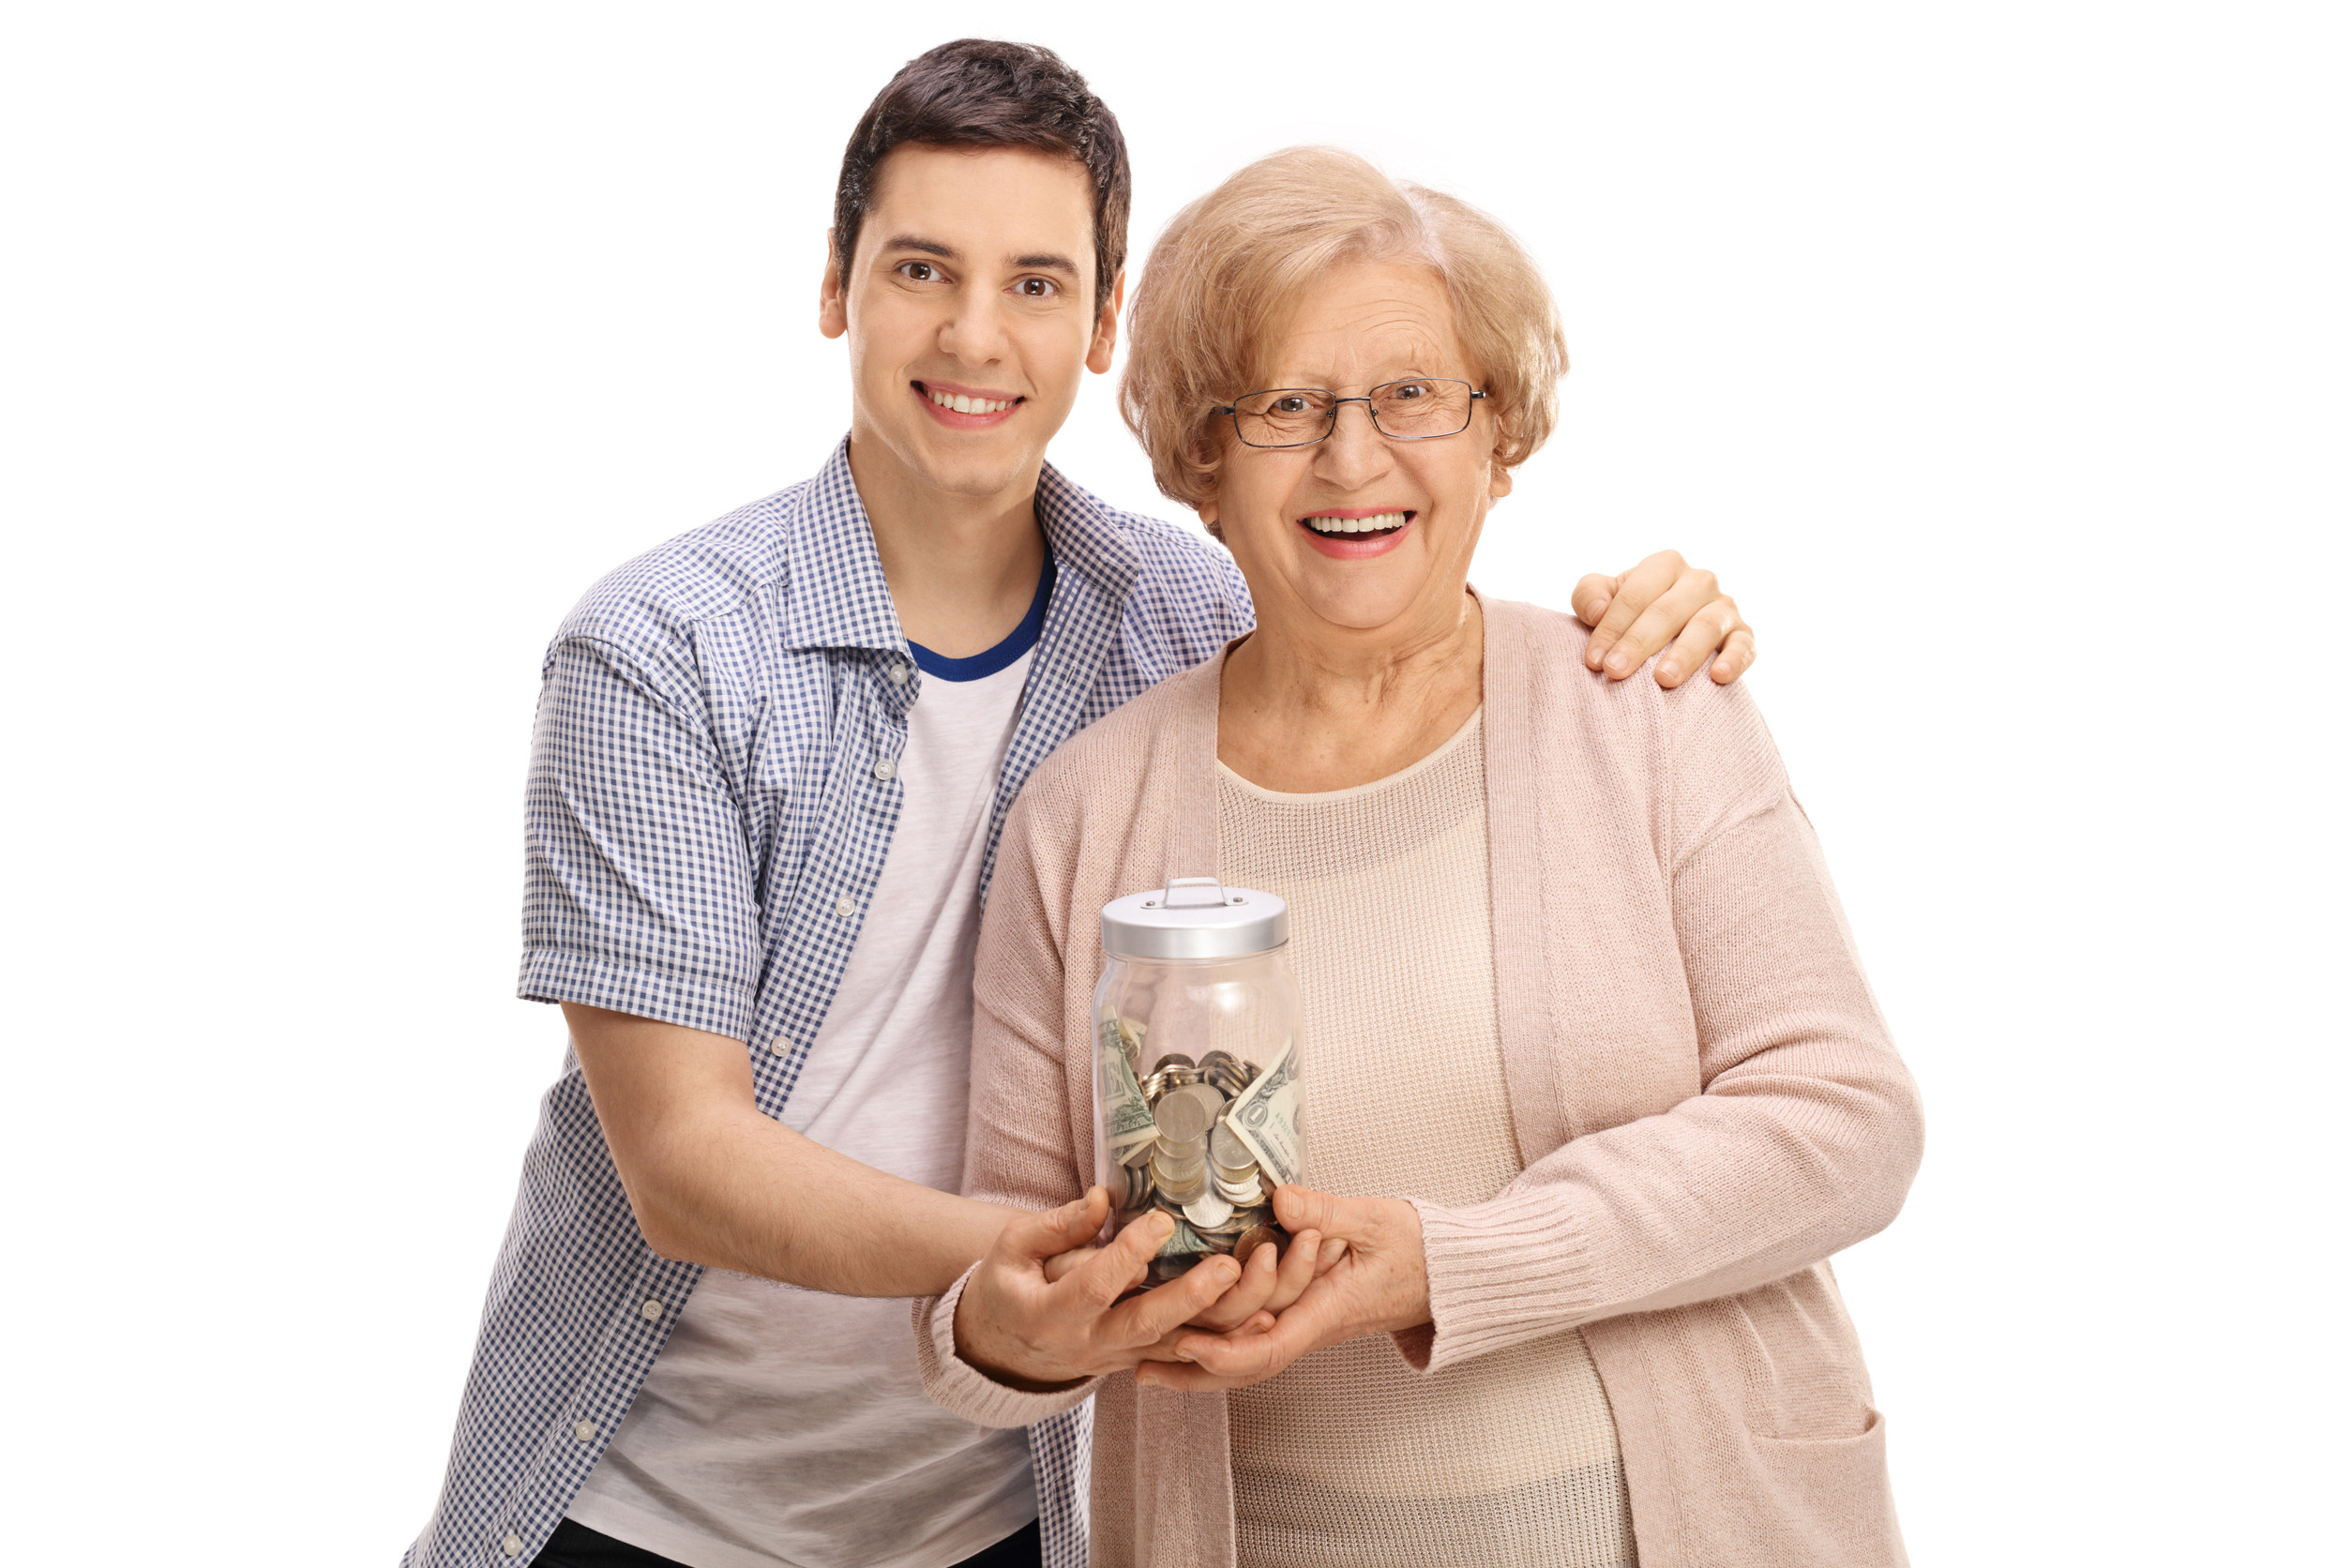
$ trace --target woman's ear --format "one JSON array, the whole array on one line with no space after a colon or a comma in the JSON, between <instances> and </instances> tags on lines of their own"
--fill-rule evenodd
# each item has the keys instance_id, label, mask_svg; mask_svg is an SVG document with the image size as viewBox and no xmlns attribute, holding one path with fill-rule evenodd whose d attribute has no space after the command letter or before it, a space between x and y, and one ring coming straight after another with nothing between
<instances>
[{"instance_id":1,"label":"woman's ear","mask_svg":"<svg viewBox=\"0 0 2352 1568\"><path fill-rule=\"evenodd\" d=\"M1226 541L1218 517L1217 505L1213 501L1198 506L1198 513L1205 529L1211 537L1221 543Z\"/></svg>"}]
</instances>

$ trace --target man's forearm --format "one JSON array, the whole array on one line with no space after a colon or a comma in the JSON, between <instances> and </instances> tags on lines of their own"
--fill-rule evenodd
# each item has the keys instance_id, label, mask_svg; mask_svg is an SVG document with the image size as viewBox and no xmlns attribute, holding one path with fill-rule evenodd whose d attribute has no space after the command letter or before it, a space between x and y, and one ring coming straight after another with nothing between
<instances>
[{"instance_id":1,"label":"man's forearm","mask_svg":"<svg viewBox=\"0 0 2352 1568\"><path fill-rule=\"evenodd\" d=\"M1012 1212L933 1189L872 1168L815 1142L748 1107L727 1107L686 1120L667 1135L629 1185L632 1203L655 1250L668 1256L844 1295L885 1297L931 1295L943 1291L988 1248Z\"/></svg>"},{"instance_id":2,"label":"man's forearm","mask_svg":"<svg viewBox=\"0 0 2352 1568\"><path fill-rule=\"evenodd\" d=\"M596 1112L647 1243L662 1255L847 1296L927 1296L942 1291L990 1246L1011 1213L882 1172L813 1141L758 1110L746 1045L724 1036L568 1002L564 1010Z\"/></svg>"}]
</instances>

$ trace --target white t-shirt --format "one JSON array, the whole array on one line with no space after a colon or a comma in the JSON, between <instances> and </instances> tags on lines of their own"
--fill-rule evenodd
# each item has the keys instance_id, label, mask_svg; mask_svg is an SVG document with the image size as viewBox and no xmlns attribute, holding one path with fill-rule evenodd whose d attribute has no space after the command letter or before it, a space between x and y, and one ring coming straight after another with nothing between
<instances>
[{"instance_id":1,"label":"white t-shirt","mask_svg":"<svg viewBox=\"0 0 2352 1568\"><path fill-rule=\"evenodd\" d=\"M1038 1512L1026 1433L976 1427L932 1404L920 1385L907 1300L841 1297L714 1268L704 1273L612 1442L567 1513L584 1526L697 1568L945 1568L1024 1527ZM940 660L928 656L898 772L904 790L899 822L843 980L782 1118L792 1128L868 1166L945 1191L959 1188L965 1138L979 873L1000 768L1009 746L1032 656L1029 651L978 679L946 678L996 659ZM1039 602L1008 646L1033 645L1046 595Z\"/></svg>"}]
</instances>

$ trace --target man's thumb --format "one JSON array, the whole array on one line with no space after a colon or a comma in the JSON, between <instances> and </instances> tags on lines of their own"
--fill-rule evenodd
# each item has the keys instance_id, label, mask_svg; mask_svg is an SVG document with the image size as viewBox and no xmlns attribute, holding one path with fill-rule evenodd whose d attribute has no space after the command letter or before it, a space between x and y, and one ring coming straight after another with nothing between
<instances>
[{"instance_id":1,"label":"man's thumb","mask_svg":"<svg viewBox=\"0 0 2352 1568\"><path fill-rule=\"evenodd\" d=\"M1039 1260L1068 1251L1093 1239L1107 1215L1108 1195L1102 1187L1092 1187L1084 1197L1061 1206L1017 1218L1006 1227L1003 1237L1021 1256Z\"/></svg>"}]
</instances>

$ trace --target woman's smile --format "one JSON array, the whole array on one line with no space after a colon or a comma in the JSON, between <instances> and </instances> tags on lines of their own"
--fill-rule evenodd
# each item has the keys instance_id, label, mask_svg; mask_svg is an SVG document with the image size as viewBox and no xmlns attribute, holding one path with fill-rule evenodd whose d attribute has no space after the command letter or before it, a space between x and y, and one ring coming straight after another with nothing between
<instances>
[{"instance_id":1,"label":"woman's smile","mask_svg":"<svg viewBox=\"0 0 2352 1568\"><path fill-rule=\"evenodd\" d=\"M1334 559L1363 559L1383 554L1397 547L1420 515L1417 510L1395 508L1326 509L1301 517L1296 521L1313 548L1322 554Z\"/></svg>"}]
</instances>

